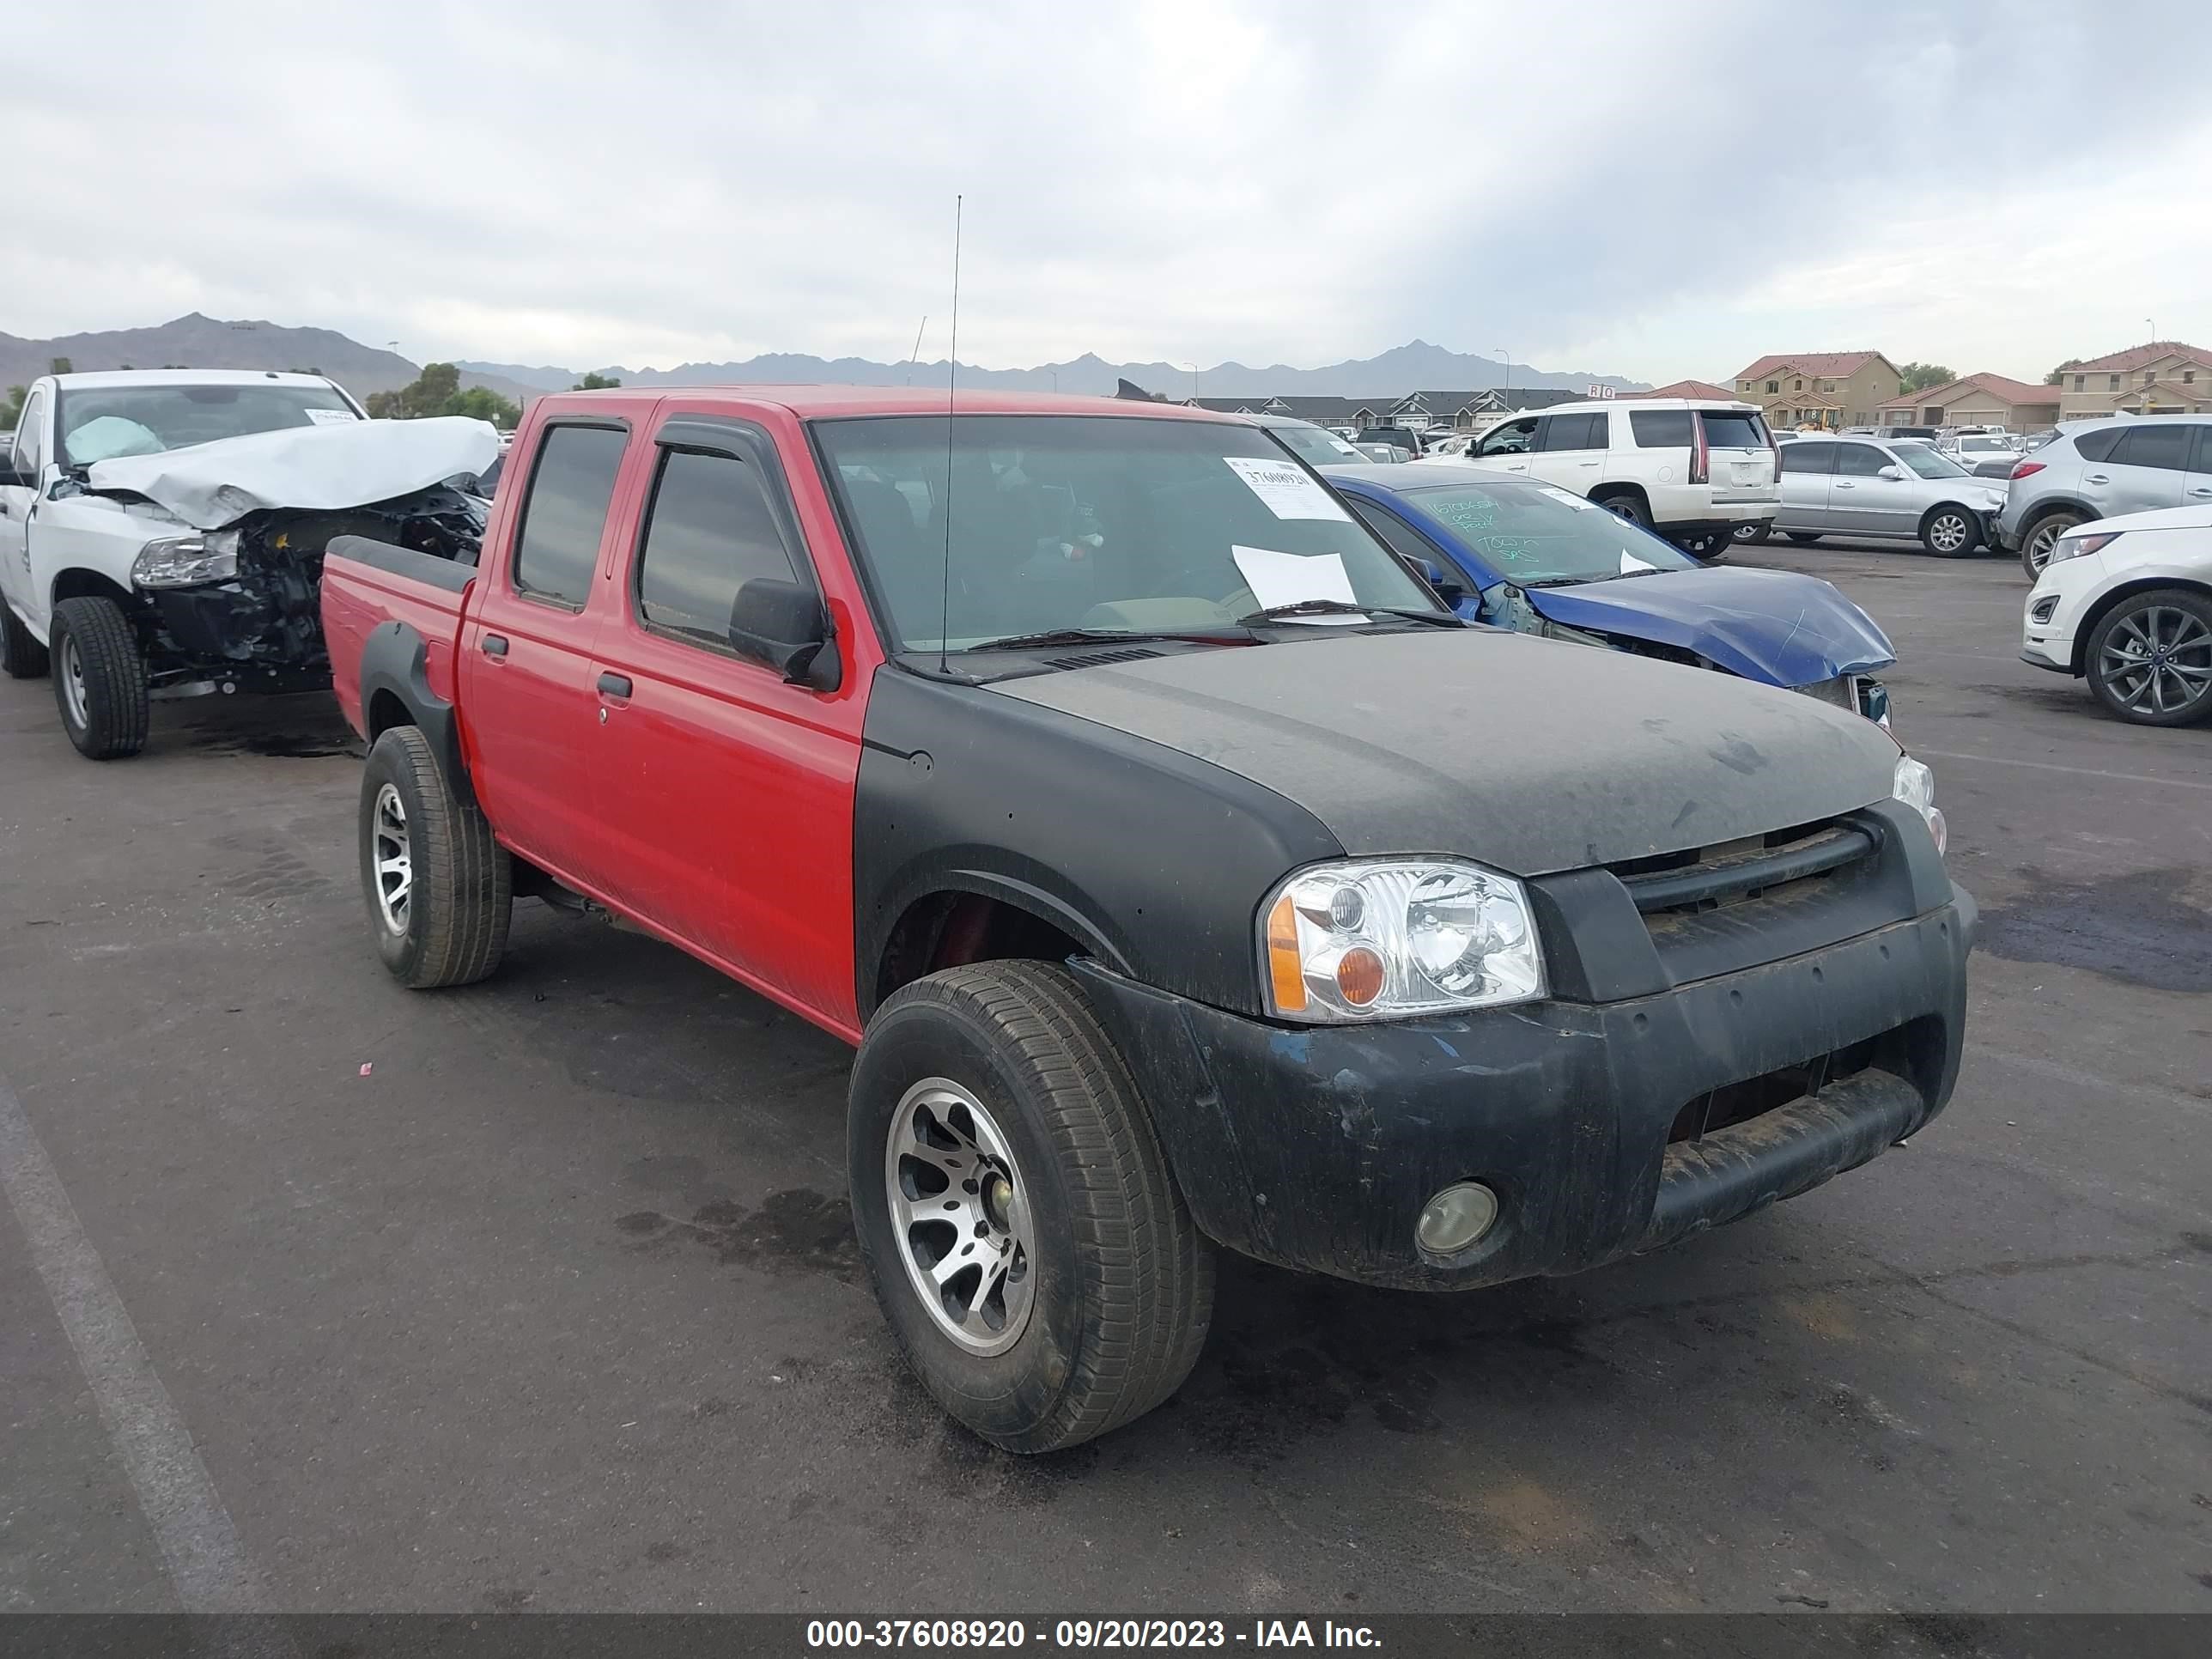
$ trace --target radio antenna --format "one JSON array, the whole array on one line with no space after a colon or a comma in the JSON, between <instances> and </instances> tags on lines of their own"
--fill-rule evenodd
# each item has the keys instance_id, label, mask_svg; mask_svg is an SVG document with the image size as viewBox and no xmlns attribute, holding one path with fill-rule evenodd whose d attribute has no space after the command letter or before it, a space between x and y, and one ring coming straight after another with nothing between
<instances>
[{"instance_id":1,"label":"radio antenna","mask_svg":"<svg viewBox=\"0 0 2212 1659\"><path fill-rule=\"evenodd\" d=\"M950 546L952 532L952 483L954 449L953 419L957 366L957 325L961 229L963 197L956 193L956 205L950 360L948 373L947 432L945 495L945 532L940 602L940 675L946 674L949 641Z\"/></svg>"}]
</instances>

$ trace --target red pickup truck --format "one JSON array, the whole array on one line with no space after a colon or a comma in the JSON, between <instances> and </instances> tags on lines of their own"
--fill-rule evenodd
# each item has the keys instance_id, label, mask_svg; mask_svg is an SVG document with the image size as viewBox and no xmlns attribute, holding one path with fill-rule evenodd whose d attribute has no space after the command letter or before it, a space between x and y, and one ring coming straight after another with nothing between
<instances>
[{"instance_id":1,"label":"red pickup truck","mask_svg":"<svg viewBox=\"0 0 2212 1659\"><path fill-rule=\"evenodd\" d=\"M1001 1446L1041 1451L1100 1434L1159 1403L1194 1364L1211 1318L1215 1246L1376 1285L1446 1290L1576 1270L1671 1243L1862 1164L1938 1113L1956 1077L1974 906L1944 872L1928 776L1877 726L1814 699L1686 666L1465 626L1296 458L1253 424L1158 404L977 394L775 387L577 393L539 399L519 434L476 563L348 537L330 545L320 599L338 699L369 747L358 838L371 934L392 975L418 989L481 979L497 967L518 895L618 913L858 1046L848 1120L851 1205L878 1297L904 1354L949 1412Z\"/></svg>"}]
</instances>

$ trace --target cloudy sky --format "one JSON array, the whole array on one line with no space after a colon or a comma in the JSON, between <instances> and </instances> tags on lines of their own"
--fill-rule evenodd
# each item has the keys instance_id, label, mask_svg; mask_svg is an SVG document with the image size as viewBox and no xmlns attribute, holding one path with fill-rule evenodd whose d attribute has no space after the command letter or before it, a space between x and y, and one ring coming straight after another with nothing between
<instances>
[{"instance_id":1,"label":"cloudy sky","mask_svg":"<svg viewBox=\"0 0 2212 1659\"><path fill-rule=\"evenodd\" d=\"M415 357L663 366L777 349L902 359L927 313L926 357L945 350L953 195L966 196L961 357L1002 367L1073 356L1321 364L1420 337L1455 349L1649 379L1724 375L1765 350L1859 348L2035 379L2056 362L2162 336L2212 343L2212 6L2203 0L1963 0L1952 3L1584 0L1577 5L1220 0L803 4L675 0L310 7L106 0L92 51L82 7L15 8L0 139L14 186L0 248L0 330L27 337L155 322L189 311L331 326Z\"/></svg>"}]
</instances>

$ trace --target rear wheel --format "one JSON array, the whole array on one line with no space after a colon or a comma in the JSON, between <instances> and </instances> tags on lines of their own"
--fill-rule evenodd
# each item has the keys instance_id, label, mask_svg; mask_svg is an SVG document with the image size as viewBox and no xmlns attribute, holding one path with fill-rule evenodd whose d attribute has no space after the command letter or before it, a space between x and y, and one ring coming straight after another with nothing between
<instances>
[{"instance_id":1,"label":"rear wheel","mask_svg":"<svg viewBox=\"0 0 2212 1659\"><path fill-rule=\"evenodd\" d=\"M1600 498L1598 504L1625 520L1645 529L1651 528L1651 520L1647 505L1639 495L1623 493Z\"/></svg>"},{"instance_id":2,"label":"rear wheel","mask_svg":"<svg viewBox=\"0 0 2212 1659\"><path fill-rule=\"evenodd\" d=\"M2212 717L2212 600L2187 589L2154 589L2126 597L2101 619L2088 641L2084 659L2085 672L2094 694L2111 713L2131 723L2158 726L2184 726Z\"/></svg>"},{"instance_id":3,"label":"rear wheel","mask_svg":"<svg viewBox=\"0 0 2212 1659\"><path fill-rule=\"evenodd\" d=\"M364 895L378 952L392 975L411 988L431 988L475 982L494 972L503 952L512 914L512 865L478 808L452 788L426 736L416 726L390 728L376 739L363 771L358 845Z\"/></svg>"},{"instance_id":4,"label":"rear wheel","mask_svg":"<svg viewBox=\"0 0 2212 1659\"><path fill-rule=\"evenodd\" d=\"M1784 532L1789 540L1794 543L1807 544L1816 543L1821 539L1821 535L1818 532Z\"/></svg>"},{"instance_id":5,"label":"rear wheel","mask_svg":"<svg viewBox=\"0 0 2212 1659\"><path fill-rule=\"evenodd\" d=\"M82 755L97 761L137 755L147 739L150 713L148 673L135 631L118 604L102 596L64 599L55 606L51 629L52 669L57 706L68 737Z\"/></svg>"},{"instance_id":6,"label":"rear wheel","mask_svg":"<svg viewBox=\"0 0 2212 1659\"><path fill-rule=\"evenodd\" d=\"M1674 544L1686 553L1702 562L1711 563L1721 561L1733 544L1733 532L1727 531L1717 531L1698 535L1674 538Z\"/></svg>"},{"instance_id":7,"label":"rear wheel","mask_svg":"<svg viewBox=\"0 0 2212 1659\"><path fill-rule=\"evenodd\" d=\"M908 1364L945 1410L978 1435L1010 1451L1036 1454L1079 1443L1130 1422L1172 1395L1195 1362L1211 1320L1215 1263L1179 1194L1129 1071L1069 974L1042 962L995 961L939 972L901 988L871 1020L853 1072L848 1121L849 1182L856 1231L880 1307Z\"/></svg>"},{"instance_id":8,"label":"rear wheel","mask_svg":"<svg viewBox=\"0 0 2212 1659\"><path fill-rule=\"evenodd\" d=\"M2031 580L2038 580L2047 564L2057 541L2086 520L2081 514L2063 509L2042 515L2028 526L2021 541L2021 560L2024 570Z\"/></svg>"},{"instance_id":9,"label":"rear wheel","mask_svg":"<svg viewBox=\"0 0 2212 1659\"><path fill-rule=\"evenodd\" d=\"M44 676L49 670L50 659L47 647L38 641L3 599L0 597L0 665L10 678L30 679Z\"/></svg>"},{"instance_id":10,"label":"rear wheel","mask_svg":"<svg viewBox=\"0 0 2212 1659\"><path fill-rule=\"evenodd\" d=\"M1921 525L1921 536L1925 548L1938 556L1955 558L1966 556L1974 551L1981 538L1978 521L1966 509L1946 503L1930 510Z\"/></svg>"},{"instance_id":11,"label":"rear wheel","mask_svg":"<svg viewBox=\"0 0 2212 1659\"><path fill-rule=\"evenodd\" d=\"M1735 541L1740 544L1757 544L1767 542L1771 535L1772 528L1771 521L1759 520L1747 522L1736 526L1733 533Z\"/></svg>"}]
</instances>

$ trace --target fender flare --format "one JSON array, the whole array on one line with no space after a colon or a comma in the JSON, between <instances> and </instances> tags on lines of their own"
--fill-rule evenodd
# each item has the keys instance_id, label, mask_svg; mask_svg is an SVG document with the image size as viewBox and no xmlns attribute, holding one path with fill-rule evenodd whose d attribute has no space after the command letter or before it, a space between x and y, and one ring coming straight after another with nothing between
<instances>
[{"instance_id":1,"label":"fender flare","mask_svg":"<svg viewBox=\"0 0 2212 1659\"><path fill-rule=\"evenodd\" d=\"M859 1006L864 1021L880 1003L879 980L886 947L915 906L942 895L963 895L991 900L1054 927L1078 944L1083 955L1097 959L1121 977L1135 976L1126 946L1096 920L1085 896L1069 884L1064 892L992 865L1016 866L1026 861L994 849L969 847L951 859L930 859L909 869L895 884L873 918L865 918L855 975Z\"/></svg>"},{"instance_id":2,"label":"fender flare","mask_svg":"<svg viewBox=\"0 0 2212 1659\"><path fill-rule=\"evenodd\" d=\"M460 799L474 805L474 794L461 744L457 708L431 689L427 674L428 643L417 629L402 621L388 620L377 624L364 639L360 659L360 693L365 737L372 744L383 730L398 722L376 723L373 713L380 694L389 694L408 712L408 722L421 729L430 742L448 784Z\"/></svg>"}]
</instances>

